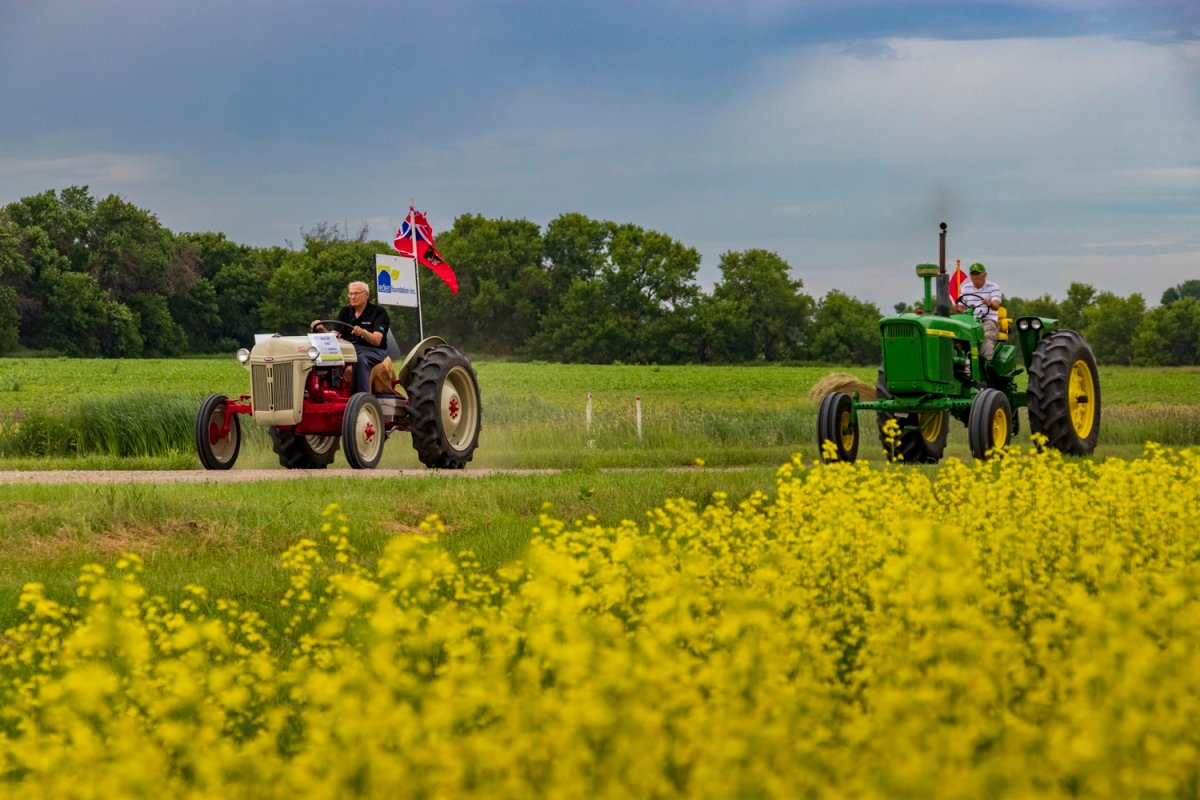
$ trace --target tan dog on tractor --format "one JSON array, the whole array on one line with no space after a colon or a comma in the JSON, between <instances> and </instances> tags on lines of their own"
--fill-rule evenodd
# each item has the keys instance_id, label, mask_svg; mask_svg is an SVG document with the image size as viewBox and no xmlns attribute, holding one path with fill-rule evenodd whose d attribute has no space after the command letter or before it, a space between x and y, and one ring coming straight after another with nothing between
<instances>
[{"instance_id":1,"label":"tan dog on tractor","mask_svg":"<svg viewBox=\"0 0 1200 800\"><path fill-rule=\"evenodd\" d=\"M395 388L399 381L391 357L387 356L383 361L373 367L369 376L371 393L379 395L400 394ZM353 386L353 366L346 366L343 380L349 385Z\"/></svg>"}]
</instances>

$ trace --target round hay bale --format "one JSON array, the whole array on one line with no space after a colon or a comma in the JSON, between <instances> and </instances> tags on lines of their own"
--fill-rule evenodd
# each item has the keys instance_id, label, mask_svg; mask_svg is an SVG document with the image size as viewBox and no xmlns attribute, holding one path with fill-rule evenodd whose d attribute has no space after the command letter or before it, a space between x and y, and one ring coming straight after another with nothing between
<instances>
[{"instance_id":1,"label":"round hay bale","mask_svg":"<svg viewBox=\"0 0 1200 800\"><path fill-rule=\"evenodd\" d=\"M809 399L818 404L824 397L833 392L840 392L849 395L855 392L859 392L859 399L866 401L875 399L876 395L875 387L865 383L854 376L844 373L831 373L818 381L809 391Z\"/></svg>"}]
</instances>

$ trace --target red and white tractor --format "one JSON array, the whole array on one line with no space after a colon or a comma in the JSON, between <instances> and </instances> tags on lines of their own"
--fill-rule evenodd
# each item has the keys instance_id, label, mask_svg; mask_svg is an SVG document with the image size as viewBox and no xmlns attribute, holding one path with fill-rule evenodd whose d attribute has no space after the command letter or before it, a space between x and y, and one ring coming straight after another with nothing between
<instances>
[{"instance_id":1,"label":"red and white tractor","mask_svg":"<svg viewBox=\"0 0 1200 800\"><path fill-rule=\"evenodd\" d=\"M195 426L195 443L201 463L208 470L230 469L237 459L242 441L240 418L250 417L256 425L266 428L281 465L293 469L323 469L334 461L339 444L349 465L354 469L375 468L381 460L385 441L395 432L409 432L420 461L429 468L461 469L473 458L481 427L481 401L476 373L466 355L437 336L425 338L408 353L396 371L391 356L372 370L371 392L354 394L348 368L353 369L357 358L352 344L331 338L274 335L261 337L252 349L240 349L236 356L250 374L251 392L235 399L211 394L200 405ZM321 321L331 330L345 324L335 320ZM399 353L389 332L389 350Z\"/></svg>"}]
</instances>

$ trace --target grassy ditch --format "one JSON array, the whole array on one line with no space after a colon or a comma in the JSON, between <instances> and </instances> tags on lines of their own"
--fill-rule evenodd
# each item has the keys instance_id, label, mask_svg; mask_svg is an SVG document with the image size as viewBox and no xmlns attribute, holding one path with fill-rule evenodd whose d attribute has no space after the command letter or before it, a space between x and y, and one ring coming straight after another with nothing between
<instances>
[{"instance_id":1,"label":"grassy ditch","mask_svg":"<svg viewBox=\"0 0 1200 800\"><path fill-rule=\"evenodd\" d=\"M335 502L355 522L351 542L366 558L375 558L392 537L413 534L430 514L438 514L448 530L440 543L453 553L466 549L476 552L484 569L490 570L521 555L545 503L559 519L584 520L591 514L604 525L637 518L669 497L681 497L703 504L719 489L735 502L757 490L773 490L774 468L755 468L742 471L707 470L614 472L576 471L553 475L464 478L437 476L391 480L339 478L237 484L105 485L0 484L0 558L6 565L0 580L0 631L14 623L20 589L29 582L44 583L51 598L69 602L83 564L112 562L121 552L135 552L146 561L150 591L174 597L189 582L205 586L217 596L233 599L276 620L279 600L288 585L280 566L280 554L302 537L317 538L325 506Z\"/></svg>"}]
</instances>

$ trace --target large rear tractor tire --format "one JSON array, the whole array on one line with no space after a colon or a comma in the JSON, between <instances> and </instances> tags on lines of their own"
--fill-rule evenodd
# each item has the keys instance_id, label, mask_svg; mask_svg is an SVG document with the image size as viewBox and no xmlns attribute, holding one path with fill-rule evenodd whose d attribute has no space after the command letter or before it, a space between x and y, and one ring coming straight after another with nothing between
<instances>
[{"instance_id":1,"label":"large rear tractor tire","mask_svg":"<svg viewBox=\"0 0 1200 800\"><path fill-rule=\"evenodd\" d=\"M298 435L293 431L273 426L268 429L274 452L278 455L280 464L288 469L324 469L334 461L339 443L339 436Z\"/></svg>"},{"instance_id":2,"label":"large rear tractor tire","mask_svg":"<svg viewBox=\"0 0 1200 800\"><path fill-rule=\"evenodd\" d=\"M354 469L374 469L381 459L386 438L383 413L378 400L370 393L359 393L351 396L343 414L342 437L342 447L348 464Z\"/></svg>"},{"instance_id":3,"label":"large rear tractor tire","mask_svg":"<svg viewBox=\"0 0 1200 800\"><path fill-rule=\"evenodd\" d=\"M413 447L422 463L429 468L462 469L472 459L481 428L481 398L476 374L469 360L461 351L449 345L439 345L428 350L416 363L411 373L407 388Z\"/></svg>"},{"instance_id":4,"label":"large rear tractor tire","mask_svg":"<svg viewBox=\"0 0 1200 800\"><path fill-rule=\"evenodd\" d=\"M853 410L853 404L850 396L839 392L832 392L823 399L818 410L817 429L817 442L822 460L829 462L841 461L852 463L856 460L859 442L859 428L857 416ZM834 443L832 453L826 451L825 446L826 441Z\"/></svg>"},{"instance_id":5,"label":"large rear tractor tire","mask_svg":"<svg viewBox=\"0 0 1200 800\"><path fill-rule=\"evenodd\" d=\"M933 464L939 462L944 455L950 423L948 412L907 413L877 412L876 418L880 441L889 460L912 464ZM879 366L876 388L876 400L890 399L882 366ZM884 431L885 423L894 419L901 428L900 437L894 448Z\"/></svg>"},{"instance_id":6,"label":"large rear tractor tire","mask_svg":"<svg viewBox=\"0 0 1200 800\"><path fill-rule=\"evenodd\" d=\"M228 399L222 395L209 395L202 403L198 411L195 427L195 443L198 455L204 468L210 470L228 470L233 466L239 454L241 441L239 415L230 415L228 432L222 435Z\"/></svg>"},{"instance_id":7,"label":"large rear tractor tire","mask_svg":"<svg viewBox=\"0 0 1200 800\"><path fill-rule=\"evenodd\" d=\"M1048 446L1067 454L1084 456L1093 453L1098 440L1101 418L1101 396L1099 375L1093 353L1085 338L1074 330L1059 330L1048 335L1034 351L1029 368L1029 402L1028 411L1031 433L1045 435Z\"/></svg>"},{"instance_id":8,"label":"large rear tractor tire","mask_svg":"<svg viewBox=\"0 0 1200 800\"><path fill-rule=\"evenodd\" d=\"M985 388L978 393L970 407L968 422L968 434L970 449L974 458L983 460L997 454L1003 448L1009 444L1012 427L1012 410L1007 396L997 389Z\"/></svg>"}]
</instances>

